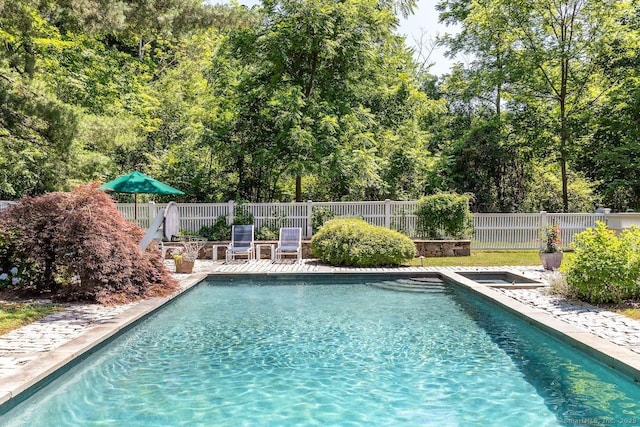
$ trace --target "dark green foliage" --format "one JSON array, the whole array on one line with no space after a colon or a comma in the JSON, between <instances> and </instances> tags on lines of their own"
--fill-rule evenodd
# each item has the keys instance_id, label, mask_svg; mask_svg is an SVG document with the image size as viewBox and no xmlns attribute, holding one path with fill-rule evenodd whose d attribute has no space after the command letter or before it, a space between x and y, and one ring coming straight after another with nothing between
<instances>
[{"instance_id":1,"label":"dark green foliage","mask_svg":"<svg viewBox=\"0 0 640 427\"><path fill-rule=\"evenodd\" d=\"M109 179L138 168L185 191L184 202L324 200L406 200L441 191L474 194L473 212L589 209L598 200L615 210L640 209L639 125L640 99L637 8L630 2L617 0L556 2L541 0L523 2L447 0L438 1L441 21L460 26L460 32L442 38L452 53L465 53L473 60L455 67L448 76L431 76L427 63L416 64L397 31L399 13L409 13L416 1L264 0L261 7L219 6L197 0L125 2L112 0L52 1L0 0L0 199L15 200L23 196L67 190L82 182ZM553 180L539 180L534 165L558 164ZM271 223L261 234L272 234L277 226ZM557 38L572 33L572 44Z\"/></svg>"},{"instance_id":2,"label":"dark green foliage","mask_svg":"<svg viewBox=\"0 0 640 427\"><path fill-rule=\"evenodd\" d=\"M0 78L0 200L12 200L23 195L34 195L60 188L68 177L68 160L71 149L71 144L75 131L77 118L70 107L52 98L30 83L23 83L18 80L9 82Z\"/></svg>"},{"instance_id":3,"label":"dark green foliage","mask_svg":"<svg viewBox=\"0 0 640 427\"><path fill-rule=\"evenodd\" d=\"M279 239L279 227L269 226L264 226L256 231L255 235L255 239L257 240L270 241L274 241Z\"/></svg>"},{"instance_id":4,"label":"dark green foliage","mask_svg":"<svg viewBox=\"0 0 640 427\"><path fill-rule=\"evenodd\" d=\"M15 234L10 230L4 230L0 229L0 289L18 285L21 280L21 273L24 269L20 262L18 263L15 256Z\"/></svg>"},{"instance_id":5,"label":"dark green foliage","mask_svg":"<svg viewBox=\"0 0 640 427\"><path fill-rule=\"evenodd\" d=\"M236 209L234 213L233 225L249 225L254 224L254 215L250 211L246 205L246 201L242 201L237 204Z\"/></svg>"},{"instance_id":6,"label":"dark green foliage","mask_svg":"<svg viewBox=\"0 0 640 427\"><path fill-rule=\"evenodd\" d=\"M452 156L451 172L447 177L454 189L460 193L468 193L474 195L472 207L475 212L510 212L517 211L522 205L526 187L528 162L522 156L522 150L508 143L503 134L501 123L496 120L492 121L484 121L478 120L462 139L448 147Z\"/></svg>"},{"instance_id":7,"label":"dark green foliage","mask_svg":"<svg viewBox=\"0 0 640 427\"><path fill-rule=\"evenodd\" d=\"M604 203L601 205L623 212L628 209L640 209L640 158L637 154L640 150L640 127L637 122L640 115L640 87L636 84L640 75L640 58L635 60L624 84L617 88L611 96L611 102L604 105L595 112L595 118L596 130L592 139L586 141L584 148L579 154L579 165L588 175L592 179L599 184Z\"/></svg>"},{"instance_id":8,"label":"dark green foliage","mask_svg":"<svg viewBox=\"0 0 640 427\"><path fill-rule=\"evenodd\" d=\"M211 226L202 226L197 234L211 241L216 241L231 240L232 226L227 224L227 217L221 214ZM277 240L279 235L279 231L281 220L276 220L271 224L263 225L260 229L256 231L255 236L256 240ZM254 224L254 216L242 201L237 206L235 211L233 225L249 225Z\"/></svg>"},{"instance_id":9,"label":"dark green foliage","mask_svg":"<svg viewBox=\"0 0 640 427\"><path fill-rule=\"evenodd\" d=\"M225 138L236 142L224 148L229 155L228 162L241 177L236 187L240 197L256 201L311 198L317 200L350 200L383 198L388 194L417 194L416 188L429 155L424 149L426 134L420 128L419 118L431 107L431 102L420 92L412 74L411 58L393 33L397 21L390 2L378 2L319 0L310 1L288 0L270 0L263 3L262 24L231 37L226 48L245 66L237 78L238 90L234 98L236 122L231 134ZM385 161L401 148L412 155L421 153L399 170Z\"/></svg>"},{"instance_id":10,"label":"dark green foliage","mask_svg":"<svg viewBox=\"0 0 640 427\"><path fill-rule=\"evenodd\" d=\"M330 208L322 207L314 207L312 210L312 229L314 234L328 221L334 218L337 215Z\"/></svg>"},{"instance_id":11,"label":"dark green foliage","mask_svg":"<svg viewBox=\"0 0 640 427\"><path fill-rule=\"evenodd\" d=\"M216 241L231 240L231 227L227 223L227 217L221 214L211 226L202 226L197 234L206 238L211 241Z\"/></svg>"},{"instance_id":12,"label":"dark green foliage","mask_svg":"<svg viewBox=\"0 0 640 427\"><path fill-rule=\"evenodd\" d=\"M443 193L435 195L425 196L419 200L419 205L415 213L417 217L417 232L419 236L429 239L438 239L449 238L458 239L467 238L471 235L472 231L473 218L469 210L469 202L470 196L451 193Z\"/></svg>"},{"instance_id":13,"label":"dark green foliage","mask_svg":"<svg viewBox=\"0 0 640 427\"><path fill-rule=\"evenodd\" d=\"M271 209L271 218L266 219L266 218L261 221L260 228L257 228L255 235L256 240L278 240L279 236L280 228L287 226L287 219L285 213L275 207Z\"/></svg>"},{"instance_id":14,"label":"dark green foliage","mask_svg":"<svg viewBox=\"0 0 640 427\"><path fill-rule=\"evenodd\" d=\"M88 300L106 304L122 303L150 296L166 295L175 289L176 284L164 267L157 251L142 252L137 246L144 231L123 219L109 195L97 189L97 184L79 187L70 193L49 193L43 196L24 199L13 205L0 215L0 234L4 242L9 237L10 257L9 264L17 266L21 274L19 286L35 293L48 292L59 298L75 300Z\"/></svg>"},{"instance_id":15,"label":"dark green foliage","mask_svg":"<svg viewBox=\"0 0 640 427\"><path fill-rule=\"evenodd\" d=\"M398 232L381 227L373 226L360 219L348 218L339 218L326 222L311 241L311 249L314 255L322 261L331 265L341 266L372 267L399 265L408 261L415 256L415 246L412 240Z\"/></svg>"},{"instance_id":16,"label":"dark green foliage","mask_svg":"<svg viewBox=\"0 0 640 427\"><path fill-rule=\"evenodd\" d=\"M574 240L575 254L572 261L565 268L567 284L574 293L587 302L596 303L621 303L623 300L640 297L640 229L625 230L620 236L616 236L615 232L607 228L605 223L599 222L594 229L588 229L576 235Z\"/></svg>"},{"instance_id":17,"label":"dark green foliage","mask_svg":"<svg viewBox=\"0 0 640 427\"><path fill-rule=\"evenodd\" d=\"M205 237L209 240L214 241L231 240L232 226L227 224L227 217L221 214L211 226L202 226L198 233L200 236ZM247 207L245 202L239 202L234 212L233 225L250 225L254 224L254 216ZM257 231L255 236L257 240L273 240L278 238L279 224L267 224Z\"/></svg>"}]
</instances>

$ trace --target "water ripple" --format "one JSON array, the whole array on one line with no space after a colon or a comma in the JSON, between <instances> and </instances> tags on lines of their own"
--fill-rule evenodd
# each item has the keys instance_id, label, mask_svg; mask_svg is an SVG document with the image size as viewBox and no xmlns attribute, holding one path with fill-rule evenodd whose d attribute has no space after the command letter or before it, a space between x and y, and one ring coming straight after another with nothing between
<instances>
[{"instance_id":1,"label":"water ripple","mask_svg":"<svg viewBox=\"0 0 640 427\"><path fill-rule=\"evenodd\" d=\"M553 426L573 417L598 416L619 410L638 415L639 392L629 397L624 387L610 384L589 372L593 366L565 357L572 349L559 350L555 342L548 344L538 334L513 326L512 318L496 319L483 308L443 286L437 292L421 293L396 292L365 285L333 285L320 286L200 286L74 369L11 415L19 414L6 425L151 425L155 426L202 425L325 425L358 426L382 425L485 426ZM594 401L592 386L602 392Z\"/></svg>"}]
</instances>

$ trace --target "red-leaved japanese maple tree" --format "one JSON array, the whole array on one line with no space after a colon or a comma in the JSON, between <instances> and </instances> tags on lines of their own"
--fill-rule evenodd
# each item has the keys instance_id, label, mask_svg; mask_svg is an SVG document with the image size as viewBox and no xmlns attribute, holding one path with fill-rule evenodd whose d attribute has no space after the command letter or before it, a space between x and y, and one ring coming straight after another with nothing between
<instances>
[{"instance_id":1,"label":"red-leaved japanese maple tree","mask_svg":"<svg viewBox=\"0 0 640 427\"><path fill-rule=\"evenodd\" d=\"M174 291L177 285L163 265L157 250L141 251L137 246L144 233L141 228L124 220L118 211L112 198L98 188L98 184L94 183L78 187L70 192L55 192L36 197L22 199L0 215L0 235L11 235L13 263L19 265L23 273L19 285L23 288L32 289L37 293L49 292L62 300L88 300L106 304L124 303L146 297L166 295Z\"/></svg>"}]
</instances>

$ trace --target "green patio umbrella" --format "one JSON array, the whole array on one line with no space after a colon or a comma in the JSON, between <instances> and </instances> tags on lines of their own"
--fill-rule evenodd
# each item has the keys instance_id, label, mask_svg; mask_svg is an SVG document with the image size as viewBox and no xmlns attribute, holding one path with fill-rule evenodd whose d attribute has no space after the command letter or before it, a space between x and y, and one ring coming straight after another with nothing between
<instances>
[{"instance_id":1,"label":"green patio umbrella","mask_svg":"<svg viewBox=\"0 0 640 427\"><path fill-rule=\"evenodd\" d=\"M135 171L105 183L99 188L105 191L112 191L118 193L129 193L134 195L134 219L137 219L137 194L144 194L177 195L182 195L186 193L139 172Z\"/></svg>"}]
</instances>

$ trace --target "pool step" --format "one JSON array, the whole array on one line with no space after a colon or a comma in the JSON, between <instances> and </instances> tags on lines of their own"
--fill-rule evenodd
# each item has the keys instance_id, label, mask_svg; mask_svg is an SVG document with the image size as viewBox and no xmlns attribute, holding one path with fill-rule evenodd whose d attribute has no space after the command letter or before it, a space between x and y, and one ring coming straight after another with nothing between
<instances>
[{"instance_id":1,"label":"pool step","mask_svg":"<svg viewBox=\"0 0 640 427\"><path fill-rule=\"evenodd\" d=\"M409 279L407 279L413 282L423 283L436 284L444 284L443 280L438 277L414 277Z\"/></svg>"},{"instance_id":2,"label":"pool step","mask_svg":"<svg viewBox=\"0 0 640 427\"><path fill-rule=\"evenodd\" d=\"M419 278L420 280L416 280L412 279L402 279L394 281L382 282L373 284L373 286L383 289L406 292L431 293L442 293L447 291L447 287L445 286L444 282L436 278ZM423 279L430 279L428 280L422 280Z\"/></svg>"}]
</instances>

